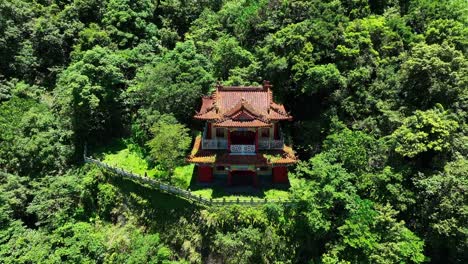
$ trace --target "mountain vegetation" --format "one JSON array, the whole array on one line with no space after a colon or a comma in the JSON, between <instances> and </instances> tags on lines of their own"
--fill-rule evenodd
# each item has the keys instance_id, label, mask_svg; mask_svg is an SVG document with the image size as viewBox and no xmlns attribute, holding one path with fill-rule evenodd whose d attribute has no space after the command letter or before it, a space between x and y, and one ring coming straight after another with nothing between
<instances>
[{"instance_id":1,"label":"mountain vegetation","mask_svg":"<svg viewBox=\"0 0 468 264\"><path fill-rule=\"evenodd\" d=\"M257 0L137 0L0 0L0 263L426 263L468 263L468 3L463 0ZM269 79L276 97L294 117L294 121L283 126L286 139L294 146L301 161L291 169L290 205L267 204L261 207L226 206L205 208L131 182L113 177L93 165L82 163L85 145L93 156L113 150L109 147L123 141L150 176L169 182L179 181L184 159L202 124L191 119L203 96L209 94L217 81L231 85L255 85Z\"/></svg>"}]
</instances>

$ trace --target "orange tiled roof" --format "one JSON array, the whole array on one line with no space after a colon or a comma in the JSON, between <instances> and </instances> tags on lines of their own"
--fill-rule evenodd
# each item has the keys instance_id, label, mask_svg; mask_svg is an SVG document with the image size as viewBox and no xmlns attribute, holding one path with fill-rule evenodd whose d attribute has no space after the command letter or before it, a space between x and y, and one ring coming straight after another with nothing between
<instances>
[{"instance_id":1,"label":"orange tiled roof","mask_svg":"<svg viewBox=\"0 0 468 264\"><path fill-rule=\"evenodd\" d=\"M228 119L227 120L221 121L214 124L215 127L227 127L225 128L232 127L271 127L271 124L269 123L264 122L260 120L254 119L255 120L240 121Z\"/></svg>"},{"instance_id":2,"label":"orange tiled roof","mask_svg":"<svg viewBox=\"0 0 468 264\"><path fill-rule=\"evenodd\" d=\"M193 118L203 120L210 120L216 123L220 123L230 119L234 121L247 121L249 120L237 120L242 112L242 118L249 114L251 117L249 121L260 120L262 122L230 123L229 127L236 126L233 124L249 127L253 127L258 124L264 127L263 123L271 124L271 121L278 120L291 120L292 118L285 110L284 106L273 102L272 96L271 85L266 80L262 86L226 86L216 85L216 91L209 97L203 97L201 109Z\"/></svg>"},{"instance_id":3,"label":"orange tiled roof","mask_svg":"<svg viewBox=\"0 0 468 264\"><path fill-rule=\"evenodd\" d=\"M201 136L197 136L195 140L193 148L190 155L186 160L192 163L211 163L215 162L216 154L206 150L202 150L201 143Z\"/></svg>"},{"instance_id":4,"label":"orange tiled roof","mask_svg":"<svg viewBox=\"0 0 468 264\"><path fill-rule=\"evenodd\" d=\"M188 162L195 163L225 165L233 164L252 165L262 166L263 165L271 165L280 164L284 165L293 164L297 162L294 152L291 147L286 146L282 149L278 150L269 150L261 151L255 155L231 155L224 150L203 150L201 147L201 136L198 136L195 140L194 146L190 155L187 159Z\"/></svg>"}]
</instances>

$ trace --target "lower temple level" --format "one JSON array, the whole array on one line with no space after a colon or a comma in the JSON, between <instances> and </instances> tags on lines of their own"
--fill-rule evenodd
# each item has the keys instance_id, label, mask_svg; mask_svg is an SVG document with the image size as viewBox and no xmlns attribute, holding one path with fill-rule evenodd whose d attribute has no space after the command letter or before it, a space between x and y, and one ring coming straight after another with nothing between
<instances>
[{"instance_id":1,"label":"lower temple level","mask_svg":"<svg viewBox=\"0 0 468 264\"><path fill-rule=\"evenodd\" d=\"M205 165L197 165L197 182L202 183L223 182L228 186L243 186L248 185L258 187L264 184L283 184L288 183L288 170L286 166L269 166L257 167L249 165L214 166Z\"/></svg>"}]
</instances>

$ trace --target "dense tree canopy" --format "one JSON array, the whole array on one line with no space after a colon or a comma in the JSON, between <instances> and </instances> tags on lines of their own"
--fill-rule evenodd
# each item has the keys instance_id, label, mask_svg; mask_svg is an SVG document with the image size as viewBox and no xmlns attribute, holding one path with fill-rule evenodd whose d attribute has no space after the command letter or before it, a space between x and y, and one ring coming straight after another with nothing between
<instances>
[{"instance_id":1,"label":"dense tree canopy","mask_svg":"<svg viewBox=\"0 0 468 264\"><path fill-rule=\"evenodd\" d=\"M466 0L433 1L359 0L205 0L199 1L151 0L52 0L48 1L4 0L0 2L0 263L423 263L468 263L468 114L468 13ZM130 182L121 182L95 167L81 163L85 144L91 150L112 149L112 142L128 140L159 180L170 181L184 160L193 136L200 132L201 123L192 119L203 95L209 95L217 81L230 85L256 85L265 80L272 82L275 101L283 103L295 119L283 128L284 136L293 146L302 162L290 167L292 203L287 206L200 208Z\"/></svg>"},{"instance_id":2,"label":"dense tree canopy","mask_svg":"<svg viewBox=\"0 0 468 264\"><path fill-rule=\"evenodd\" d=\"M184 162L185 158L185 152L188 148L191 142L191 139L188 133L189 131L186 127L180 124L176 123L171 124L164 120L160 120L150 129L154 136L147 144L150 149L151 157L156 161L171 175L176 167Z\"/></svg>"}]
</instances>

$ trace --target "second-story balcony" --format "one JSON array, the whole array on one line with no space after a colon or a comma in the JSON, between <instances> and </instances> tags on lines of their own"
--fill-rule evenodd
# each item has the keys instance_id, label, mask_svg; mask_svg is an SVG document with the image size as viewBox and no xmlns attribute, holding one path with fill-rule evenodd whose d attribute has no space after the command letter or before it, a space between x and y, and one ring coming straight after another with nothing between
<instances>
[{"instance_id":1,"label":"second-story balcony","mask_svg":"<svg viewBox=\"0 0 468 264\"><path fill-rule=\"evenodd\" d=\"M226 149L227 151L227 141L226 139L218 138L211 139L207 139L203 137L202 140L202 148L205 149Z\"/></svg>"},{"instance_id":2,"label":"second-story balcony","mask_svg":"<svg viewBox=\"0 0 468 264\"><path fill-rule=\"evenodd\" d=\"M282 137L280 137L280 139L261 138L259 139L258 144L258 148L261 149L282 149L284 145L284 141Z\"/></svg>"},{"instance_id":3,"label":"second-story balcony","mask_svg":"<svg viewBox=\"0 0 468 264\"><path fill-rule=\"evenodd\" d=\"M254 132L246 130L234 131L227 132L228 134L228 139L221 137L217 137L207 138L207 131L205 126L202 137L202 149L213 150L225 150L230 152L234 154L250 154L255 153L259 150L282 149L284 145L284 141L282 135L278 139L274 139L269 137L260 137L256 138L258 135Z\"/></svg>"},{"instance_id":4,"label":"second-story balcony","mask_svg":"<svg viewBox=\"0 0 468 264\"><path fill-rule=\"evenodd\" d=\"M228 143L227 139L222 138L218 138L216 137L211 139L207 139L206 132L206 126L205 128L202 135L202 149L208 149L212 150L219 149L227 149L228 145Z\"/></svg>"}]
</instances>

